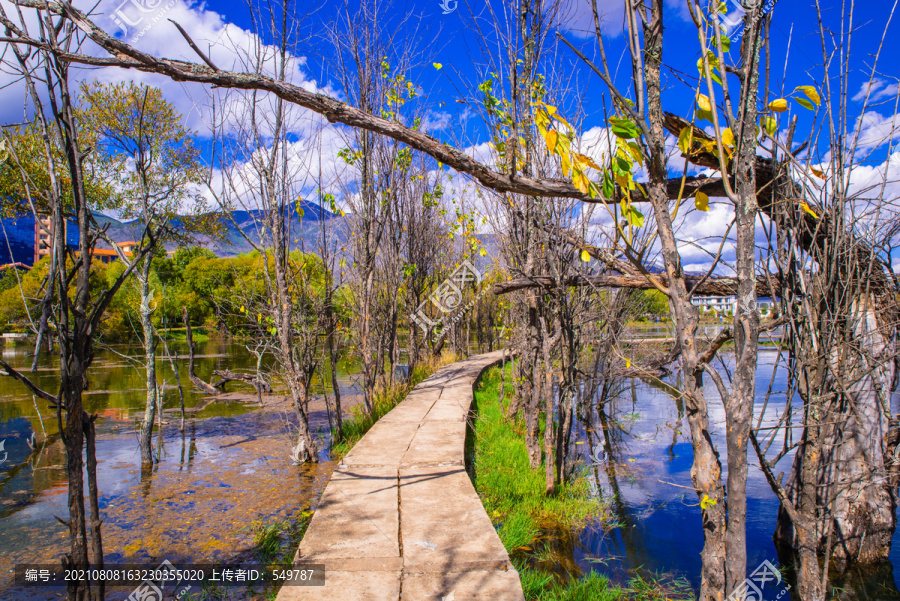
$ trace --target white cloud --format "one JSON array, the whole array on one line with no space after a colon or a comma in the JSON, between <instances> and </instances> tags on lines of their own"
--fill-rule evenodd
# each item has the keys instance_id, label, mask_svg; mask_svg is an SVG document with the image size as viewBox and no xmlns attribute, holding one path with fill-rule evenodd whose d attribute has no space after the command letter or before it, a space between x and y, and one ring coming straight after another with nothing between
<instances>
[{"instance_id":1,"label":"white cloud","mask_svg":"<svg viewBox=\"0 0 900 601\"><path fill-rule=\"evenodd\" d=\"M202 60L168 19L179 23L216 66L225 70L258 70L273 77L278 70L277 48L266 44L259 36L227 21L223 15L207 8L205 4L190 4L182 0L102 0L94 9L92 18L96 24L109 33L154 56L198 62ZM209 87L199 84L176 82L165 76L118 68L87 68L74 66L71 72L71 85L74 90L79 82L96 79L102 82L132 81L157 87L185 118L185 126L202 136L209 135L212 121L210 114ZM26 97L24 84L18 81L18 75L7 66L0 78L0 118L5 124L23 120L23 105L27 105L26 114L30 111L30 102L22 102ZM310 91L339 96L335 90L319 84L306 70L306 57L290 55L286 65L286 81ZM106 52L91 42L87 42L81 51L93 56L107 56ZM252 97L249 92L229 93L230 102L239 103L242 94L245 99ZM79 0L74 5L86 11L95 6L94 2ZM25 18L31 32L37 30L31 11L27 11ZM260 103L262 109L272 111L272 99ZM295 113L309 113L293 105L290 110ZM292 122L303 123L303 119L295 118Z\"/></svg>"},{"instance_id":2,"label":"white cloud","mask_svg":"<svg viewBox=\"0 0 900 601\"><path fill-rule=\"evenodd\" d=\"M848 139L849 144L858 138L858 149L874 149L886 143L900 139L900 114L895 114L887 117L875 112L870 111L865 113L857 119L855 130Z\"/></svg>"},{"instance_id":3,"label":"white cloud","mask_svg":"<svg viewBox=\"0 0 900 601\"><path fill-rule=\"evenodd\" d=\"M871 104L883 100L887 98L896 96L898 92L898 83L889 84L887 80L875 77L870 81L866 81L861 87L859 91L853 96L852 100L856 102L863 102L868 94L867 104Z\"/></svg>"},{"instance_id":4,"label":"white cloud","mask_svg":"<svg viewBox=\"0 0 900 601\"><path fill-rule=\"evenodd\" d=\"M318 191L334 194L339 209L345 210L349 207L342 201L347 184L358 179L358 173L338 157L339 150L347 146L342 130L334 126L326 126L306 137L286 145L281 152L284 161L279 160L278 177L287 183L277 193L289 199L302 198L314 202L318 200ZM238 149L233 144L234 154L224 169L218 166L213 170L210 185L212 191L206 190L204 194L208 203L215 207L216 201L213 193L229 203L234 208L249 210L261 208L259 197L261 181L258 159L271 152L271 146L255 149L242 145L237 140Z\"/></svg>"},{"instance_id":5,"label":"white cloud","mask_svg":"<svg viewBox=\"0 0 900 601\"><path fill-rule=\"evenodd\" d=\"M422 118L421 128L423 132L430 133L447 129L450 125L451 117L450 113L442 111L429 111L423 119Z\"/></svg>"}]
</instances>

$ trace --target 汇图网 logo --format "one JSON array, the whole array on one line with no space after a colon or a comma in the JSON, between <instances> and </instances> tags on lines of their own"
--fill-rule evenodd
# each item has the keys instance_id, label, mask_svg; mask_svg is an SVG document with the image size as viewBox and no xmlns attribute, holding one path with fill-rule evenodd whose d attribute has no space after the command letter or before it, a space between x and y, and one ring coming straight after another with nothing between
<instances>
[{"instance_id":1,"label":"\u6c47\u56fe\u7f51 logo","mask_svg":"<svg viewBox=\"0 0 900 601\"><path fill-rule=\"evenodd\" d=\"M728 597L727 601L762 601L779 600L790 589L790 585L784 584L782 588L775 596L768 598L764 595L763 591L771 581L773 586L778 586L782 584L782 574L769 560L764 560L748 578L738 585Z\"/></svg>"}]
</instances>

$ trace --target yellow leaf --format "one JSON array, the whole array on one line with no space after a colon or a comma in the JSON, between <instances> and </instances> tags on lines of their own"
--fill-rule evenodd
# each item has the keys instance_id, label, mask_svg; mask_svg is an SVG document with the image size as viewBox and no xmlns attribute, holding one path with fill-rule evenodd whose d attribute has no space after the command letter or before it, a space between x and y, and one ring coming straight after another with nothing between
<instances>
[{"instance_id":1,"label":"yellow leaf","mask_svg":"<svg viewBox=\"0 0 900 601\"><path fill-rule=\"evenodd\" d=\"M574 170L572 178L573 184L582 192L586 194L588 193L590 183L587 177L584 172L580 170Z\"/></svg>"},{"instance_id":2,"label":"yellow leaf","mask_svg":"<svg viewBox=\"0 0 900 601\"><path fill-rule=\"evenodd\" d=\"M588 166L594 169L598 170L602 170L591 158L585 155L578 153L573 153L577 162L584 166Z\"/></svg>"},{"instance_id":3,"label":"yellow leaf","mask_svg":"<svg viewBox=\"0 0 900 601\"><path fill-rule=\"evenodd\" d=\"M729 128L727 128L722 131L722 141L725 145L733 147L734 145L734 138L732 130Z\"/></svg>"},{"instance_id":4,"label":"yellow leaf","mask_svg":"<svg viewBox=\"0 0 900 601\"><path fill-rule=\"evenodd\" d=\"M702 192L697 192L695 199L695 205L696 209L704 212L709 210L708 202L709 202L708 196Z\"/></svg>"},{"instance_id":5,"label":"yellow leaf","mask_svg":"<svg viewBox=\"0 0 900 601\"><path fill-rule=\"evenodd\" d=\"M818 216L806 202L801 202L800 205L802 209L813 217L813 218L818 219Z\"/></svg>"},{"instance_id":6,"label":"yellow leaf","mask_svg":"<svg viewBox=\"0 0 900 601\"><path fill-rule=\"evenodd\" d=\"M700 502L701 509L706 509L707 507L712 506L717 504L716 500L712 499L706 494L704 494Z\"/></svg>"},{"instance_id":7,"label":"yellow leaf","mask_svg":"<svg viewBox=\"0 0 900 601\"><path fill-rule=\"evenodd\" d=\"M678 148L681 150L683 154L687 154L690 152L692 136L692 127L684 127L681 131L679 135L678 144Z\"/></svg>"},{"instance_id":8,"label":"yellow leaf","mask_svg":"<svg viewBox=\"0 0 900 601\"><path fill-rule=\"evenodd\" d=\"M625 362L626 368L630 368L631 367L631 363L629 359L626 359Z\"/></svg>"},{"instance_id":9,"label":"yellow leaf","mask_svg":"<svg viewBox=\"0 0 900 601\"><path fill-rule=\"evenodd\" d=\"M570 157L568 152L561 152L560 154L562 171L565 176L568 176L571 170L571 164Z\"/></svg>"},{"instance_id":10,"label":"yellow leaf","mask_svg":"<svg viewBox=\"0 0 900 601\"><path fill-rule=\"evenodd\" d=\"M486 256L487 252L487 251L483 246L480 250L480 255L482 256Z\"/></svg>"},{"instance_id":11,"label":"yellow leaf","mask_svg":"<svg viewBox=\"0 0 900 601\"><path fill-rule=\"evenodd\" d=\"M708 96L701 94L697 96L697 103L699 108L704 111L711 112L712 109L710 100Z\"/></svg>"},{"instance_id":12,"label":"yellow leaf","mask_svg":"<svg viewBox=\"0 0 900 601\"><path fill-rule=\"evenodd\" d=\"M433 63L433 67L437 70L439 70L442 68L442 64L440 63L435 63L437 62Z\"/></svg>"},{"instance_id":13,"label":"yellow leaf","mask_svg":"<svg viewBox=\"0 0 900 601\"><path fill-rule=\"evenodd\" d=\"M795 89L801 91L818 107L821 103L821 99L819 94L814 86L807 85L805 86L799 86Z\"/></svg>"},{"instance_id":14,"label":"yellow leaf","mask_svg":"<svg viewBox=\"0 0 900 601\"><path fill-rule=\"evenodd\" d=\"M581 255L581 260L584 262L590 262L591 258L590 253L586 250L582 250Z\"/></svg>"},{"instance_id":15,"label":"yellow leaf","mask_svg":"<svg viewBox=\"0 0 900 601\"><path fill-rule=\"evenodd\" d=\"M821 179L825 179L825 174L822 170L812 167L810 167L811 172L817 177Z\"/></svg>"},{"instance_id":16,"label":"yellow leaf","mask_svg":"<svg viewBox=\"0 0 900 601\"><path fill-rule=\"evenodd\" d=\"M548 130L540 128L544 138L549 152L554 153L556 150L557 142L559 137L558 133L554 130Z\"/></svg>"},{"instance_id":17,"label":"yellow leaf","mask_svg":"<svg viewBox=\"0 0 900 601\"><path fill-rule=\"evenodd\" d=\"M240 308L240 312L243 313L246 311L245 306L242 305Z\"/></svg>"},{"instance_id":18,"label":"yellow leaf","mask_svg":"<svg viewBox=\"0 0 900 601\"><path fill-rule=\"evenodd\" d=\"M556 107L551 105L545 105L548 115L552 117L558 121L564 124L570 129L572 128L568 121L559 114Z\"/></svg>"},{"instance_id":19,"label":"yellow leaf","mask_svg":"<svg viewBox=\"0 0 900 601\"><path fill-rule=\"evenodd\" d=\"M787 100L783 98L779 98L770 102L768 105L768 108L773 111L778 113L783 112L787 110L788 106Z\"/></svg>"}]
</instances>

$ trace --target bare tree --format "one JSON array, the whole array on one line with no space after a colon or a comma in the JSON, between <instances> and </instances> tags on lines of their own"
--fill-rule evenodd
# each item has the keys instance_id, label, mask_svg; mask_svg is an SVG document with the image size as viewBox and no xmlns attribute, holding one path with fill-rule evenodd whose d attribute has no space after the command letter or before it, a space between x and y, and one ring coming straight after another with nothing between
<instances>
[{"instance_id":1,"label":"bare tree","mask_svg":"<svg viewBox=\"0 0 900 601\"><path fill-rule=\"evenodd\" d=\"M31 119L42 143L35 149L9 147L13 167L21 179L23 195L37 218L38 198L50 213L52 257L41 307L41 334L51 323L56 332L60 367L59 389L55 395L41 389L27 377L4 362L0 362L7 375L21 381L36 395L49 401L55 407L66 453L66 469L68 481L68 507L69 551L63 558L64 567L74 569L103 568L103 553L96 472L95 416L83 410L82 394L88 387L88 371L94 357L93 346L105 310L134 267L127 269L102 293L93 298L90 287L92 254L98 238L91 212L91 205L106 199L90 196L88 190L96 192L85 165L89 154L82 141L83 127L79 123L69 76L70 63L60 57L80 49L85 37L66 28L64 16L37 21L38 36L47 43L40 51L11 44L3 60L4 67L18 73L24 83L33 108ZM67 594L71 601L105 597L102 583L95 588L86 581L68 581ZM15 30L28 36L29 26L22 12L17 12L18 27L0 6L0 16L8 36ZM66 232L69 221L78 227L78 245L74 250L67 245ZM37 164L43 164L39 175L28 169L24 152L34 152ZM83 475L87 468L90 521L86 513Z\"/></svg>"},{"instance_id":2,"label":"bare tree","mask_svg":"<svg viewBox=\"0 0 900 601\"><path fill-rule=\"evenodd\" d=\"M783 142L774 139L769 149L773 166L776 204L768 239L785 326L786 361L778 367L787 371L786 407L780 415L764 414L752 439L767 479L781 502L776 537L798 563L798 588L802 599L825 599L829 569L847 570L856 563L870 564L887 558L896 526L897 489L900 470L896 456L900 438L893 395L898 382L898 330L897 281L891 269L891 252L897 240L896 201L888 161L870 182L859 176L860 165L871 151L886 143L890 157L897 128L891 123L875 139L861 130L876 103L869 101L877 84L878 63L894 10L889 13L869 76L862 89L863 109L858 116L851 115L848 97L851 70L846 60L835 60L851 42L851 31L828 31L821 7L817 5L822 54L823 118L809 136L811 150L805 156L792 147L797 118L792 121ZM775 474L781 460L792 460L786 480ZM807 104L819 105L820 95L803 90ZM896 114L900 97L893 93L886 100ZM776 201L787 198L801 198L803 206Z\"/></svg>"},{"instance_id":3,"label":"bare tree","mask_svg":"<svg viewBox=\"0 0 900 601\"><path fill-rule=\"evenodd\" d=\"M190 187L200 183L199 151L192 146L181 117L163 97L160 89L132 84L115 84L107 86L95 82L81 87L84 106L83 117L95 132L98 148L109 154L115 167L109 173L122 186L116 204L124 219L136 219L145 225L146 235L135 248L146 250L139 256L122 248L107 236L102 237L116 249L120 260L130 267L133 261L139 261L132 272L136 280L140 298L140 337L145 356L144 366L147 391L145 411L139 438L142 463L146 466L153 462L151 439L156 411L162 408L162 394L157 380L156 365L156 347L158 342L153 323L154 290L151 286L152 263L157 251L168 241L184 237L185 232L176 230L176 220L190 225L190 215L178 215L185 209L199 215L203 210L203 203L196 197L192 197Z\"/></svg>"},{"instance_id":4,"label":"bare tree","mask_svg":"<svg viewBox=\"0 0 900 601\"><path fill-rule=\"evenodd\" d=\"M323 328L321 306L313 288L314 281L322 276L322 263L313 256L292 251L292 242L298 234L298 221L304 213L298 199L309 174L308 166L294 156L291 135L301 116L280 98L267 98L255 89L247 93L233 92L213 104L222 177L220 182L211 181L209 187L225 212L241 206L256 221L253 234L243 234L248 243L259 253L259 287L243 292L243 305L230 308L234 313L243 315L258 339L269 339L268 347L277 360L277 371L268 379L281 382L287 390L298 421L298 436L291 456L298 463L317 461L317 450L308 419L309 388L317 365L318 337ZM251 67L259 71L273 64L275 77L285 83L292 53L298 41L300 22L292 5L285 3L271 8L272 33L276 36L277 46L265 46L260 42L250 55ZM268 17L260 14L260 30L269 28Z\"/></svg>"},{"instance_id":5,"label":"bare tree","mask_svg":"<svg viewBox=\"0 0 900 601\"><path fill-rule=\"evenodd\" d=\"M373 410L373 396L378 376L384 374L386 359L392 367L399 351L397 339L402 239L405 215L398 200L409 189L413 156L401 143L363 129L353 131L340 155L354 171L354 181L345 182L344 200L350 209L350 264L346 268L351 274L352 304L356 353L362 364L364 403L367 411ZM351 105L368 114L378 114L393 121L410 120L410 109L404 105L417 95L417 87L405 77L411 60L409 45L416 36L408 30L416 25L410 18L392 19L389 5L365 1L355 8L345 5L336 21L329 29L328 38L335 51L335 69ZM402 30L406 39L399 37Z\"/></svg>"}]
</instances>

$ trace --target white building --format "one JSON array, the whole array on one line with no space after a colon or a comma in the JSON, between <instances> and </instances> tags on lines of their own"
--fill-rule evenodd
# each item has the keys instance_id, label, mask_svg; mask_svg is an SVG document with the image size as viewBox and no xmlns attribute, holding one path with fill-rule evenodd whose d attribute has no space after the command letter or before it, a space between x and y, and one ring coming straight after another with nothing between
<instances>
[{"instance_id":1,"label":"white building","mask_svg":"<svg viewBox=\"0 0 900 601\"><path fill-rule=\"evenodd\" d=\"M729 296L696 296L692 298L692 304L699 307L703 313L707 313L711 311L715 311L721 313L734 313L737 302L737 298L734 294ZM757 305L759 312L763 315L767 315L771 313L775 306L774 299L767 297L762 297L757 299Z\"/></svg>"},{"instance_id":2,"label":"white building","mask_svg":"<svg viewBox=\"0 0 900 601\"><path fill-rule=\"evenodd\" d=\"M736 306L737 298L734 294L729 296L694 296L692 299L692 304L699 307L704 313L714 310L718 312L733 312Z\"/></svg>"}]
</instances>

